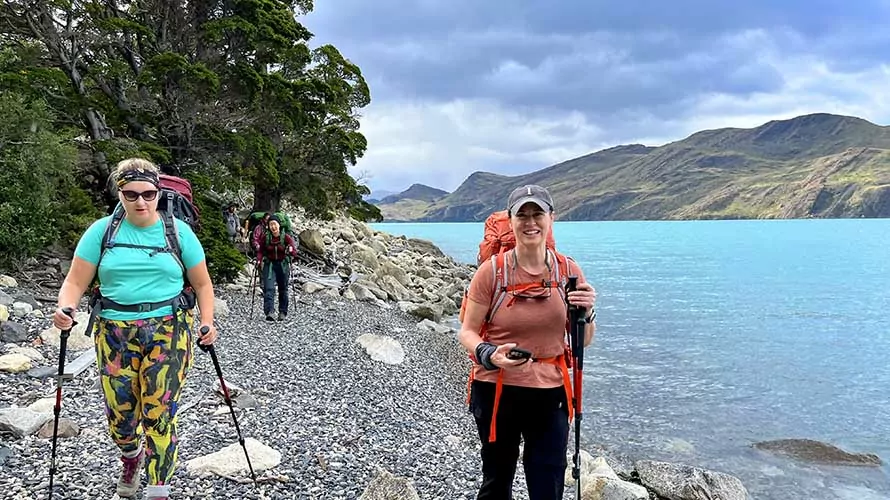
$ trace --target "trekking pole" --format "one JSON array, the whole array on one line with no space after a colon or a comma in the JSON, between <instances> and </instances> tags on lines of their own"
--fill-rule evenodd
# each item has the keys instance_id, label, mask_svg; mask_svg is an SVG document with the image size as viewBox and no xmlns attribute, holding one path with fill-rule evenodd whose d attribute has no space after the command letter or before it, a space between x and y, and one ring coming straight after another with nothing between
<instances>
[{"instance_id":1,"label":"trekking pole","mask_svg":"<svg viewBox=\"0 0 890 500\"><path fill-rule=\"evenodd\" d=\"M239 426L233 407L230 395L224 380L219 362L213 344L205 345L200 343L200 338L209 333L209 327L203 325L198 333L200 333L198 345L202 351L209 352L223 392L225 400L230 410L238 436L239 442L244 450L245 455L248 467L255 486L258 486L255 474L252 467L246 445Z\"/></svg>"},{"instance_id":2,"label":"trekking pole","mask_svg":"<svg viewBox=\"0 0 890 500\"><path fill-rule=\"evenodd\" d=\"M78 323L73 321L72 327L66 330L61 330L60 335L60 351L58 365L58 372L56 380L56 397L54 409L54 421L52 439L52 443L51 460L49 482L49 493L48 498L52 500L53 492L54 477L56 470L57 437L59 418L61 407L61 398L62 394L61 389L67 350L67 342L71 329ZM72 308L68 307L61 309L65 314L74 319Z\"/></svg>"},{"instance_id":3,"label":"trekking pole","mask_svg":"<svg viewBox=\"0 0 890 500\"><path fill-rule=\"evenodd\" d=\"M288 285L290 289L290 293L291 297L290 302L292 307L296 299L297 293L295 274L297 274L295 271L295 267L296 257L289 259L289 270Z\"/></svg>"},{"instance_id":4,"label":"trekking pole","mask_svg":"<svg viewBox=\"0 0 890 500\"><path fill-rule=\"evenodd\" d=\"M572 355L573 379L573 401L575 424L575 447L573 461L572 477L576 480L576 500L581 500L581 479L580 468L581 464L580 447L580 438L582 414L582 394L583 360L585 325L582 308L574 305L569 305L570 329L570 338ZM569 276L565 291L569 292L577 290L577 276Z\"/></svg>"},{"instance_id":5,"label":"trekking pole","mask_svg":"<svg viewBox=\"0 0 890 500\"><path fill-rule=\"evenodd\" d=\"M251 282L250 301L251 299L250 319L252 320L255 303L255 293L259 278L259 262L255 261L254 270Z\"/></svg>"}]
</instances>

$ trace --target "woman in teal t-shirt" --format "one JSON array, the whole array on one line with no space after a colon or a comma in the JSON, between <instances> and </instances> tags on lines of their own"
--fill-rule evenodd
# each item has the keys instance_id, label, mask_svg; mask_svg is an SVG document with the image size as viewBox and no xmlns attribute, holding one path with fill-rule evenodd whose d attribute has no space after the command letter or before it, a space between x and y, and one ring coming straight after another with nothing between
<instances>
[{"instance_id":1,"label":"woman in teal t-shirt","mask_svg":"<svg viewBox=\"0 0 890 500\"><path fill-rule=\"evenodd\" d=\"M101 299L93 305L97 316L92 333L95 337L100 379L105 399L110 435L120 449L123 467L116 487L120 497L135 497L140 486L140 469L144 467L148 480L144 498L149 499L168 499L177 455L176 410L185 379L192 362L192 328L194 299L183 306L184 268L201 312L200 323L211 331L199 341L207 346L216 340L217 332L213 325L214 293L201 244L187 223L173 218L181 250L181 265L172 253L156 251L166 246L165 225L157 209L160 186L159 169L147 160L129 159L118 163L114 176L125 215L114 238L115 246L102 252L102 240L111 216L96 221L85 232L78 243L70 269L60 290L54 324L59 329L71 329L72 319L61 310L66 307L75 308L97 274L99 279Z\"/></svg>"}]
</instances>

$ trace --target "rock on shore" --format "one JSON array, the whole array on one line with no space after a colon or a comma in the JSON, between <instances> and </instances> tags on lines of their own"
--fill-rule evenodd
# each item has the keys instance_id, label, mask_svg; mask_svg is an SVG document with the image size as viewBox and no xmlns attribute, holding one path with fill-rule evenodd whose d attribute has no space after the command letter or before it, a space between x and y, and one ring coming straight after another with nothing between
<instances>
[{"instance_id":1,"label":"rock on shore","mask_svg":"<svg viewBox=\"0 0 890 500\"><path fill-rule=\"evenodd\" d=\"M428 242L388 235L346 218L330 222L309 221L296 214L293 223L301 232L301 245L338 263L340 275L352 277L347 286L307 269L296 282L288 320L268 323L262 318L260 297L253 297L254 318L249 294L250 266L236 283L218 288L218 353L225 381L232 395L237 419L261 483L258 492L251 483L230 411L223 398L209 355L195 349L195 363L184 390L179 412L179 465L173 480L174 498L363 499L473 499L480 483L479 445L475 425L464 403L469 362L452 329L439 321L456 312L474 267L456 263ZM0 275L0 367L0 454L0 489L8 499L45 498L49 465L54 383L52 377L58 355L58 331L48 326L53 304ZM111 498L120 462L115 447L107 436L94 361L64 384L56 480L65 499ZM620 464L607 457L584 456L584 499L656 499L655 491L708 490L695 479L710 476L700 469L649 462ZM92 341L75 330L66 363L89 362ZM719 476L727 498L746 498L744 487L729 476ZM521 465L515 483L516 499L526 499ZM65 261L46 264L62 273ZM573 498L569 467L566 498Z\"/></svg>"}]
</instances>

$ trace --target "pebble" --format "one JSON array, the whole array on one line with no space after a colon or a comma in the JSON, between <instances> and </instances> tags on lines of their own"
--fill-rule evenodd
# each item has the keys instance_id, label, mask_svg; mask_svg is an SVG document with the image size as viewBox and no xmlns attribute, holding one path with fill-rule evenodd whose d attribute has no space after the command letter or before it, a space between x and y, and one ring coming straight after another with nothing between
<instances>
[{"instance_id":1,"label":"pebble","mask_svg":"<svg viewBox=\"0 0 890 500\"><path fill-rule=\"evenodd\" d=\"M219 294L227 301L232 314L217 321L220 335L216 348L225 381L242 387L251 396L246 408L235 407L242 436L256 439L282 453L282 463L272 471L258 472L257 478L286 476L287 481L261 481L259 488L220 477L191 477L185 469L184 462L239 442L227 405L213 390L218 379L209 354L198 350L181 399L178 428L181 441L177 469L171 482L175 499L357 499L380 467L412 480L421 499L474 499L482 478L476 427L465 403L469 360L453 334L436 334L416 328L416 320L399 311L317 293L293 302L286 322L266 322L260 313L262 301L257 297L252 321L248 317L251 305L246 294ZM55 498L73 500L112 497L119 463L117 450L106 433L102 397L96 384L97 368L91 367L63 387L62 415L82 428L79 437L58 440ZM6 462L0 467L0 498L36 500L46 498L52 441L34 435L18 439L0 434L0 450ZM38 399L55 396L54 378L35 378L26 374L0 373L0 407L25 406ZM355 339L366 333L391 336L401 343L406 357L400 365L390 365L372 360ZM32 339L50 323L48 318L23 317ZM50 346L38 346L49 367L56 363L58 351ZM521 463L514 488L517 499L526 499ZM68 363L76 357L69 352Z\"/></svg>"}]
</instances>

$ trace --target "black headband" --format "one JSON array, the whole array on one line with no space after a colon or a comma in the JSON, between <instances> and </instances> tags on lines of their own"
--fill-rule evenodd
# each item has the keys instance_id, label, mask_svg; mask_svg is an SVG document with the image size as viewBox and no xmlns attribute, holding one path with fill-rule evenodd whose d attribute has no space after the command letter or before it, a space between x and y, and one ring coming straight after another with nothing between
<instances>
[{"instance_id":1,"label":"black headband","mask_svg":"<svg viewBox=\"0 0 890 500\"><path fill-rule=\"evenodd\" d=\"M151 183L156 187L158 187L160 182L158 174L152 171L139 168L140 169L134 169L123 172L118 178L117 183L118 189L128 183L142 181Z\"/></svg>"}]
</instances>

